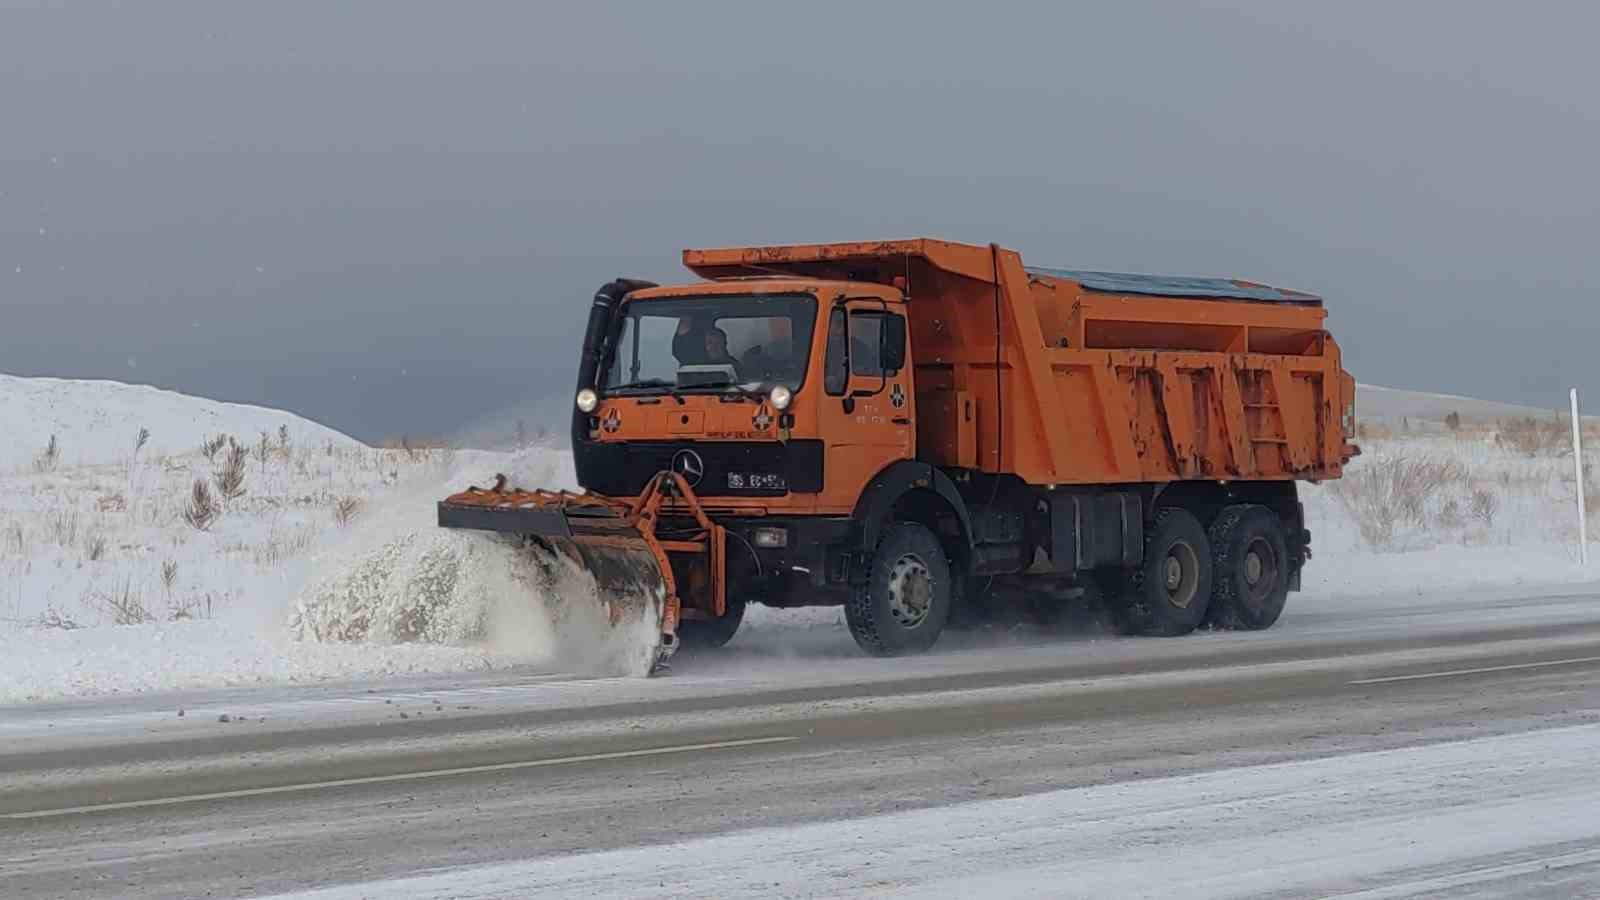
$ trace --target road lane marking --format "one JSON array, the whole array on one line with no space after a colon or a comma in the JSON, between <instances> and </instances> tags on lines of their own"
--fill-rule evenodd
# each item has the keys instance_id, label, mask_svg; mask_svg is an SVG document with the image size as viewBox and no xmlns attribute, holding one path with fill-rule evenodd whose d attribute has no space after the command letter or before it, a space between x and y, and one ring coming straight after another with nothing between
<instances>
[{"instance_id":1,"label":"road lane marking","mask_svg":"<svg viewBox=\"0 0 1600 900\"><path fill-rule=\"evenodd\" d=\"M0 814L0 819L19 820L47 818L98 812L134 809L317 790L329 788L409 781L460 775L556 766L568 764L657 756L698 751L758 746L799 741L799 736L776 736L579 755L513 762L303 783L140 800L76 806L25 812Z\"/></svg>"},{"instance_id":2,"label":"road lane marking","mask_svg":"<svg viewBox=\"0 0 1600 900\"><path fill-rule=\"evenodd\" d=\"M1364 679L1347 682L1351 685L1368 685L1413 680L1418 680L1494 672L1578 664L1596 662L1600 662L1600 656L1586 657L1496 666Z\"/></svg>"},{"instance_id":3,"label":"road lane marking","mask_svg":"<svg viewBox=\"0 0 1600 900\"><path fill-rule=\"evenodd\" d=\"M1395 884L1373 889L1329 896L1328 900L1385 900L1409 897L1477 884L1585 865L1600 861L1600 850L1585 850L1561 855L1544 857L1517 863L1483 867L1455 874Z\"/></svg>"}]
</instances>

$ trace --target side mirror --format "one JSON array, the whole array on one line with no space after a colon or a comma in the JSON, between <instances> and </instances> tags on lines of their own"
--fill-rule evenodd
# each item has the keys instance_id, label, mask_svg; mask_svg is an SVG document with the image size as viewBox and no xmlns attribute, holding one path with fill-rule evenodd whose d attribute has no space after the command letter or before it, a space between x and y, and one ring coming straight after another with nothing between
<instances>
[{"instance_id":1,"label":"side mirror","mask_svg":"<svg viewBox=\"0 0 1600 900\"><path fill-rule=\"evenodd\" d=\"M890 314L883 316L880 334L880 363L884 372L897 372L904 368L906 353L906 321L903 316Z\"/></svg>"}]
</instances>

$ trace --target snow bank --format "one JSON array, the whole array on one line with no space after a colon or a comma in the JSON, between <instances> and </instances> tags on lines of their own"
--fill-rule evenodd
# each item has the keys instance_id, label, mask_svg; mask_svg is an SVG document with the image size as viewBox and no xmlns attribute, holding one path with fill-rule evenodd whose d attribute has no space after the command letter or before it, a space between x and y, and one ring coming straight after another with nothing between
<instances>
[{"instance_id":1,"label":"snow bank","mask_svg":"<svg viewBox=\"0 0 1600 900\"><path fill-rule=\"evenodd\" d=\"M571 486L570 465L563 455L535 447L518 454L374 449L288 414L123 385L5 377L0 382L0 435L25 462L0 472L0 703L65 696L550 663L567 647L559 628L578 627L572 616L549 621L511 602L518 561L488 540L438 531L433 504L442 496L505 470L526 484ZM405 548L394 578L369 585L362 599L371 629L321 639L293 623L297 600L309 590L357 570L363 554L400 540ZM199 449L204 436L234 434L250 446L239 496L221 497L217 485L226 450L210 458ZM183 517L195 481L209 485L216 505L215 521L197 528ZM610 632L618 641L591 653L617 671L631 670L627 651L638 639L624 629ZM54 433L63 452L54 465L37 471L30 461ZM583 585L545 583L545 598L581 592ZM150 443L136 455L132 443L140 427L151 430ZM515 596L533 607L541 598L522 589Z\"/></svg>"},{"instance_id":2,"label":"snow bank","mask_svg":"<svg viewBox=\"0 0 1600 900\"><path fill-rule=\"evenodd\" d=\"M356 441L338 432L285 411L205 399L147 386L108 381L29 378L0 374L0 473L29 469L54 434L60 449L59 467L126 462L132 455L139 430L148 428L149 440L140 455L157 456L192 452L206 439L219 433L232 433L244 442L254 442L262 432L275 438L284 427L293 442L355 446Z\"/></svg>"}]
</instances>

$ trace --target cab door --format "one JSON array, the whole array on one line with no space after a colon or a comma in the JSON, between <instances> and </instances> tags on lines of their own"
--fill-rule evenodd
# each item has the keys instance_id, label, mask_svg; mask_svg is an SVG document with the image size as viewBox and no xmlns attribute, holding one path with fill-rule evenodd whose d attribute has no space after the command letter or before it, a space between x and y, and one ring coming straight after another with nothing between
<instances>
[{"instance_id":1,"label":"cab door","mask_svg":"<svg viewBox=\"0 0 1600 900\"><path fill-rule=\"evenodd\" d=\"M892 463L915 456L914 405L904 304L873 298L853 298L836 303L827 314L822 400L819 416L820 430L826 445L824 504L839 509L852 509L869 479Z\"/></svg>"}]
</instances>

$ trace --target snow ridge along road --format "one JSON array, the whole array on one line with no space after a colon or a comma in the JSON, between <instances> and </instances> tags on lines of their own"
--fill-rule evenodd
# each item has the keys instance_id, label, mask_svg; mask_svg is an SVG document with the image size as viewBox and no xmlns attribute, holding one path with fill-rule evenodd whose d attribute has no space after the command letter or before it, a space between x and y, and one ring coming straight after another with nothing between
<instances>
[{"instance_id":1,"label":"snow ridge along road","mask_svg":"<svg viewBox=\"0 0 1600 900\"><path fill-rule=\"evenodd\" d=\"M1600 723L1600 596L1485 594L1392 598L1371 616L1306 609L1266 634L1199 634L1183 640L977 640L928 657L883 661L832 655L831 634L786 643L788 659L763 646L680 661L670 677L650 681L585 679L526 672L356 685L213 692L19 706L0 713L0 892L8 897L77 896L464 896L1169 895L1180 881L1185 895L1568 896L1600 892L1600 782L1591 777Z\"/></svg>"}]
</instances>

